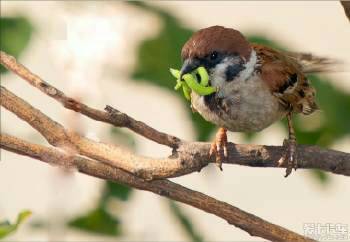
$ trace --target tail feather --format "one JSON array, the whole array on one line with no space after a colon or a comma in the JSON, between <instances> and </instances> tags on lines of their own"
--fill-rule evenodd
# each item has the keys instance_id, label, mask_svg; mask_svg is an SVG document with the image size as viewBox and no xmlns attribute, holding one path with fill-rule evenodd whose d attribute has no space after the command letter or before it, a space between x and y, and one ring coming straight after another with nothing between
<instances>
[{"instance_id":1,"label":"tail feather","mask_svg":"<svg viewBox=\"0 0 350 242\"><path fill-rule=\"evenodd\" d=\"M325 72L339 71L340 65L341 64L343 64L338 60L334 59L325 57L316 56L310 53L286 52L287 56L297 61L301 66L304 73L308 74L312 73Z\"/></svg>"}]
</instances>

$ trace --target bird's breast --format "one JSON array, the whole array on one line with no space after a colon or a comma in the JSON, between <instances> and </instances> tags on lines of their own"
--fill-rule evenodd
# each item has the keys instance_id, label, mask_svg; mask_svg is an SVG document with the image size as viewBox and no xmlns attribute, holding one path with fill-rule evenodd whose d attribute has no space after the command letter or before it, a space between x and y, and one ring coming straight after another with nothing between
<instances>
[{"instance_id":1,"label":"bird's breast","mask_svg":"<svg viewBox=\"0 0 350 242\"><path fill-rule=\"evenodd\" d=\"M210 96L200 96L196 93L192 93L192 105L206 120L219 126L224 127L231 131L238 132L246 132L259 131L267 127L284 116L285 116L286 112L280 105L276 97L273 96L265 83L256 76L247 80L238 80L230 83L222 88L216 93Z\"/></svg>"}]
</instances>

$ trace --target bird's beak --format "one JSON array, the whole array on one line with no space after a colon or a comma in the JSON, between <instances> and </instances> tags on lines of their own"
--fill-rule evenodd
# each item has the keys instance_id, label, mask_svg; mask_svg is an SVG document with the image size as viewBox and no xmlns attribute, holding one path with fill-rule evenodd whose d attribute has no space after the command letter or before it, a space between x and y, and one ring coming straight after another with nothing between
<instances>
[{"instance_id":1,"label":"bird's beak","mask_svg":"<svg viewBox=\"0 0 350 242\"><path fill-rule=\"evenodd\" d=\"M198 59L194 59L190 58L185 60L180 71L180 80L182 80L182 76L185 74L190 73L194 70L200 66L200 61Z\"/></svg>"}]
</instances>

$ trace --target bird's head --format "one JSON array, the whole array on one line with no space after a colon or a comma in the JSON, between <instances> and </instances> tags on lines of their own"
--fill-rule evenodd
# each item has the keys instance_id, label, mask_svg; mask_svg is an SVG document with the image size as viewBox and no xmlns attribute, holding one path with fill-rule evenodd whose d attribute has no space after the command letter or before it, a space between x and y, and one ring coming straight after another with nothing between
<instances>
[{"instance_id":1,"label":"bird's head","mask_svg":"<svg viewBox=\"0 0 350 242\"><path fill-rule=\"evenodd\" d=\"M181 75L191 72L200 66L204 66L209 74L211 85L220 87L233 80L241 74L245 69L247 64L251 58L252 49L249 42L245 38L239 31L229 28L225 28L221 26L213 26L197 31L184 45L181 54L183 62L183 65L181 69Z\"/></svg>"}]
</instances>

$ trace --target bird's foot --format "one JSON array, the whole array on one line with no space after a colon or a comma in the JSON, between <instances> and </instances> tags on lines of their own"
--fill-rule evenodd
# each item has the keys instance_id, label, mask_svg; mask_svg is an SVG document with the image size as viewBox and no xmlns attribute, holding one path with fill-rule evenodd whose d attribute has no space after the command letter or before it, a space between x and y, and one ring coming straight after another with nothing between
<instances>
[{"instance_id":1,"label":"bird's foot","mask_svg":"<svg viewBox=\"0 0 350 242\"><path fill-rule=\"evenodd\" d=\"M297 155L296 150L297 146L296 145L296 141L292 139L285 139L283 143L284 151L284 152L283 156L279 159L278 164L278 166L286 166L286 172L285 177L289 176L291 174L293 167L295 171L296 170L298 165L297 162Z\"/></svg>"},{"instance_id":2,"label":"bird's foot","mask_svg":"<svg viewBox=\"0 0 350 242\"><path fill-rule=\"evenodd\" d=\"M227 148L227 133L226 135L227 130L224 128L220 128L216 134L216 137L212 144L210 149L209 154L210 157L215 154L216 159L216 163L220 170L222 171L222 162L227 159L228 155Z\"/></svg>"}]
</instances>

